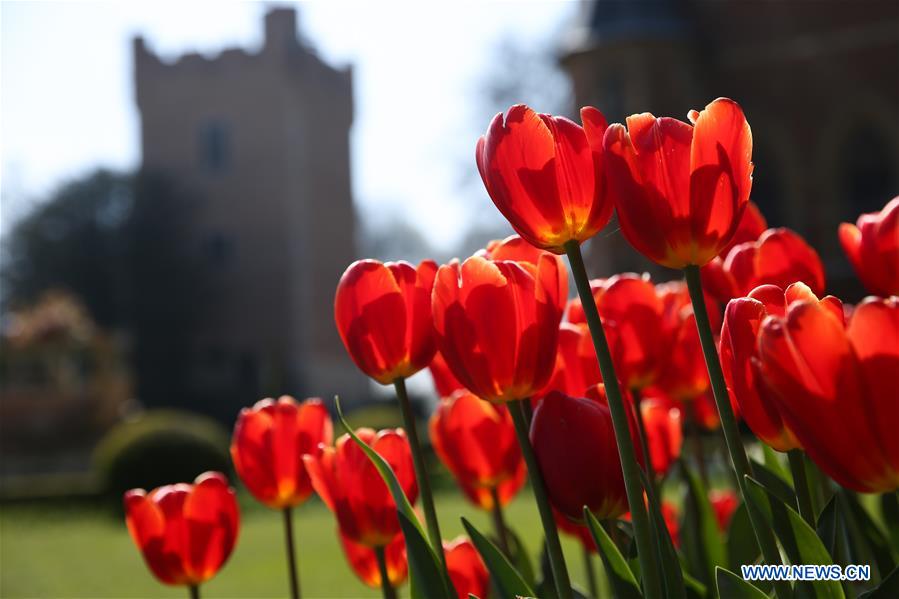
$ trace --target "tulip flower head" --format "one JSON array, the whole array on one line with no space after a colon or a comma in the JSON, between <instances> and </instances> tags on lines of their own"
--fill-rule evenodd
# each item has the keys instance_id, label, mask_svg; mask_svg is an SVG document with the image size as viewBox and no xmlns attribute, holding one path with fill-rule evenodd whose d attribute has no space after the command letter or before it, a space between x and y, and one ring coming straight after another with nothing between
<instances>
[{"instance_id":1,"label":"tulip flower head","mask_svg":"<svg viewBox=\"0 0 899 599\"><path fill-rule=\"evenodd\" d=\"M478 552L470 540L464 537L459 537L450 542L443 541L443 549L446 559L447 570L455 591L460 599L467 599L471 594L482 599L487 599L490 593L490 576Z\"/></svg>"},{"instance_id":2,"label":"tulip flower head","mask_svg":"<svg viewBox=\"0 0 899 599\"><path fill-rule=\"evenodd\" d=\"M165 584L195 586L207 581L215 575L229 557L234 547L239 529L239 513L234 491L221 473L207 472L197 477L193 484L181 483L159 487L148 493L142 489L133 489L124 494L124 503L126 522L130 535L142 554L147 565L156 578Z\"/></svg>"},{"instance_id":3,"label":"tulip flower head","mask_svg":"<svg viewBox=\"0 0 899 599\"><path fill-rule=\"evenodd\" d=\"M231 445L231 457L238 475L256 499L271 508L282 509L299 505L312 494L312 486L302 459L303 454L316 452L320 444L330 445L332 441L332 424L327 410L320 399L309 399L299 404L290 396L282 396L279 400L267 399L259 401L250 409L244 408L240 413L235 427Z\"/></svg>"},{"instance_id":4,"label":"tulip flower head","mask_svg":"<svg viewBox=\"0 0 899 599\"><path fill-rule=\"evenodd\" d=\"M374 548L355 542L342 532L338 532L344 554L353 571L366 586L373 588L381 587L381 575ZM391 541L384 546L384 553L389 581L394 588L400 585L406 580L408 574L408 567L406 549L403 534L398 532Z\"/></svg>"},{"instance_id":5,"label":"tulip flower head","mask_svg":"<svg viewBox=\"0 0 899 599\"><path fill-rule=\"evenodd\" d=\"M502 240L493 240L488 243L485 249L481 250L475 254L496 261L514 261L536 265L539 261L541 256L548 256L555 260L558 271L558 275L553 274L549 269L545 270L546 275L552 277L552 281L557 282L559 288L558 295L563 300L568 297L568 272L563 259L559 256L536 247L517 235L512 235Z\"/></svg>"},{"instance_id":6,"label":"tulip flower head","mask_svg":"<svg viewBox=\"0 0 899 599\"><path fill-rule=\"evenodd\" d=\"M591 337L586 324L579 324L561 323L558 338L558 350L555 366L549 382L545 388L537 397L541 397L554 390L573 396L583 395L586 389L600 383L602 379Z\"/></svg>"},{"instance_id":7,"label":"tulip flower head","mask_svg":"<svg viewBox=\"0 0 899 599\"><path fill-rule=\"evenodd\" d=\"M683 441L682 433L681 410L667 402L658 399L648 398L641 401L640 408L646 432L648 448L653 469L658 476L663 476L670 468L680 455Z\"/></svg>"},{"instance_id":8,"label":"tulip flower head","mask_svg":"<svg viewBox=\"0 0 899 599\"><path fill-rule=\"evenodd\" d=\"M880 212L864 214L859 217L856 224L842 223L839 228L839 240L854 269L869 292L880 296L899 295L899 195L890 201Z\"/></svg>"},{"instance_id":9,"label":"tulip flower head","mask_svg":"<svg viewBox=\"0 0 899 599\"><path fill-rule=\"evenodd\" d=\"M523 105L511 106L506 115L496 114L485 135L477 141L476 162L484 185L493 202L519 235L534 246L558 254L565 253L564 245L569 241L584 242L609 223L614 204L607 192L602 141L607 127L606 119L596 108L588 107L581 109L582 126L563 117L540 114Z\"/></svg>"},{"instance_id":10,"label":"tulip flower head","mask_svg":"<svg viewBox=\"0 0 899 599\"><path fill-rule=\"evenodd\" d=\"M709 500L715 514L716 520L720 531L724 532L727 531L730 521L740 502L735 492L729 489L717 489L709 492Z\"/></svg>"},{"instance_id":11,"label":"tulip flower head","mask_svg":"<svg viewBox=\"0 0 899 599\"><path fill-rule=\"evenodd\" d=\"M544 478L551 503L563 515L576 522L583 521L583 509L586 505L598 519L614 518L627 511L628 506L621 466L609 409L604 402L587 398L571 397L555 391L548 394L537 407L533 415L530 437L539 466ZM642 464L642 456L638 451L638 461Z\"/></svg>"},{"instance_id":12,"label":"tulip flower head","mask_svg":"<svg viewBox=\"0 0 899 599\"><path fill-rule=\"evenodd\" d=\"M368 547L384 547L390 544L401 530L396 505L386 485L375 467L357 444L346 434L339 438L333 448L321 446L318 455L307 454L303 457L315 491L336 516L341 532L353 541ZM414 503L419 494L413 467L410 445L402 429L390 429L377 432L371 429L362 428L355 431L361 440L387 461L391 467L410 503Z\"/></svg>"},{"instance_id":13,"label":"tulip flower head","mask_svg":"<svg viewBox=\"0 0 899 599\"><path fill-rule=\"evenodd\" d=\"M720 98L710 103L702 112L690 111L689 118L693 125L671 118L656 118L650 112L627 117L627 128L619 124L609 126L604 137L604 146L610 195L614 198L619 222L623 234L636 249L655 262L671 268L682 268L689 265L701 266L709 262L728 245L736 232L749 199L753 166L751 162L752 144L751 131L740 106L731 99Z\"/></svg>"},{"instance_id":14,"label":"tulip flower head","mask_svg":"<svg viewBox=\"0 0 899 599\"><path fill-rule=\"evenodd\" d=\"M804 450L819 468L840 484L854 491L884 493L899 489L899 388L889 373L899 372L899 298L868 298L856 306L847 323L839 300L828 298L819 301L790 287L786 292L788 302L783 316L769 313L764 319L757 335L759 372L776 400L777 410Z\"/></svg>"},{"instance_id":15,"label":"tulip flower head","mask_svg":"<svg viewBox=\"0 0 899 599\"><path fill-rule=\"evenodd\" d=\"M550 378L555 362L558 332L564 301L559 295L561 273L554 257L542 254L536 264L513 261L492 261L480 256L472 256L460 265L457 261L441 266L437 274L433 294L433 314L438 348L455 377L476 396L492 402L502 402L525 399L542 389Z\"/></svg>"},{"instance_id":16,"label":"tulip flower head","mask_svg":"<svg viewBox=\"0 0 899 599\"><path fill-rule=\"evenodd\" d=\"M337 288L334 307L336 325L343 343L354 362L365 374L382 384L392 384L396 379L409 377L430 364L435 351L431 310L431 292L437 267L433 261L423 261L417 268L404 261L383 263L373 260L359 260L350 265L341 278Z\"/></svg>"},{"instance_id":17,"label":"tulip flower head","mask_svg":"<svg viewBox=\"0 0 899 599\"><path fill-rule=\"evenodd\" d=\"M494 493L503 507L517 494L524 482L526 471L510 414L505 405L486 402L466 391L457 391L454 395L441 401L430 422L430 435L435 452L454 477L468 498L481 509L490 510L494 507Z\"/></svg>"},{"instance_id":18,"label":"tulip flower head","mask_svg":"<svg viewBox=\"0 0 899 599\"><path fill-rule=\"evenodd\" d=\"M463 385L453 375L440 351L436 352L432 361L428 368L433 380L436 392L439 398L447 398L453 395L456 391L465 389Z\"/></svg>"},{"instance_id":19,"label":"tulip flower head","mask_svg":"<svg viewBox=\"0 0 899 599\"><path fill-rule=\"evenodd\" d=\"M825 287L824 267L818 254L801 236L787 228L779 228L766 230L756 241L739 244L728 254L723 266L725 272L732 278L736 297L743 297L760 285L770 284L784 288L795 282L803 282L816 294L822 294Z\"/></svg>"},{"instance_id":20,"label":"tulip flower head","mask_svg":"<svg viewBox=\"0 0 899 599\"><path fill-rule=\"evenodd\" d=\"M750 200L747 204L739 223L736 231L730 241L722 250L719 254L719 258L723 259L726 258L732 248L742 243L757 241L761 235L768 229L767 221L756 203Z\"/></svg>"}]
</instances>

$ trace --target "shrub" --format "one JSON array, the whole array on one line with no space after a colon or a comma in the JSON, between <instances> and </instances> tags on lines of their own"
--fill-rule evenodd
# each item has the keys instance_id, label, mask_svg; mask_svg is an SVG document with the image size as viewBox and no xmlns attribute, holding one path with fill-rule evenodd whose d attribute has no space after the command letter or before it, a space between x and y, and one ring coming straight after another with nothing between
<instances>
[{"instance_id":1,"label":"shrub","mask_svg":"<svg viewBox=\"0 0 899 599\"><path fill-rule=\"evenodd\" d=\"M199 474L208 470L216 470L229 474L231 470L228 433L219 423L205 416L185 411L164 409L145 412L136 419L123 422L111 429L98 445L94 454L95 470L106 491L116 497L133 488L150 489L161 485L180 482L191 482Z\"/></svg>"}]
</instances>

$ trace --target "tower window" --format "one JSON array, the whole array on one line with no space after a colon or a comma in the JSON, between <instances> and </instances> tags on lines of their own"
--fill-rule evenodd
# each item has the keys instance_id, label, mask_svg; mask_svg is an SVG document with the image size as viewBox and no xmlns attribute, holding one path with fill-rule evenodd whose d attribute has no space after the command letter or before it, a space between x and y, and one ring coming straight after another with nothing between
<instances>
[{"instance_id":1,"label":"tower window","mask_svg":"<svg viewBox=\"0 0 899 599\"><path fill-rule=\"evenodd\" d=\"M199 153L200 165L204 170L215 173L223 172L228 168L230 160L230 128L225 121L218 119L208 121L200 127L199 136Z\"/></svg>"}]
</instances>

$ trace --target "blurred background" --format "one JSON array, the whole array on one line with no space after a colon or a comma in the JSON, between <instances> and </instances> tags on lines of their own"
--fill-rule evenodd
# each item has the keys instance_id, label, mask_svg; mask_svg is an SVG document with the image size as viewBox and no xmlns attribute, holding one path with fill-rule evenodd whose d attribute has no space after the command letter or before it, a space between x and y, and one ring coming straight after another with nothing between
<instances>
[{"instance_id":1,"label":"blurred background","mask_svg":"<svg viewBox=\"0 0 899 599\"><path fill-rule=\"evenodd\" d=\"M828 289L853 301L862 295L836 240L838 223L881 208L899 189L899 4L894 0L575 0L568 2L404 3L97 3L3 2L0 124L2 128L0 310L0 596L140 596L166 594L145 572L116 512L122 489L190 479L203 468L230 469L227 440L238 410L270 395L340 397L353 408L352 423L377 427L399 424L389 393L367 382L348 359L333 325L332 298L339 275L357 257L407 260L462 258L511 231L483 190L473 159L475 142L494 114L517 102L575 118L580 105L597 105L612 123L641 110L681 118L718 96L731 96L743 105L754 133L754 198L772 226L794 227L819 251L827 269ZM212 588L219 596L281 594L279 522L263 512L241 541L259 550L240 550ZM329 513L318 503L299 511L300 569L310 592L355 596L367 593L342 564L315 568L314 559L339 558ZM587 246L592 277L631 269L671 277L632 251L613 223ZM436 400L426 373L411 384L423 422ZM455 532L462 500L448 487L439 498ZM322 551L303 546L304 527L327 531L310 536Z\"/></svg>"}]
</instances>

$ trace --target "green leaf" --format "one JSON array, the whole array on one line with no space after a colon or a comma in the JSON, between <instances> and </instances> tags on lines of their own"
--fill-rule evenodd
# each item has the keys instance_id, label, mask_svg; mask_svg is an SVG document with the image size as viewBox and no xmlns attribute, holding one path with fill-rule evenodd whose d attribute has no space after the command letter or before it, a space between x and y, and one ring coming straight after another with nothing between
<instances>
[{"instance_id":1,"label":"green leaf","mask_svg":"<svg viewBox=\"0 0 899 599\"><path fill-rule=\"evenodd\" d=\"M650 533L653 544L657 549L658 560L662 571L662 582L664 586L664 595L671 599L686 599L686 591L681 563L667 528L660 506L654 493L648 492L648 497L650 524ZM645 489L651 489L651 485L644 471L640 470L641 478Z\"/></svg>"},{"instance_id":2,"label":"green leaf","mask_svg":"<svg viewBox=\"0 0 899 599\"><path fill-rule=\"evenodd\" d=\"M768 444L761 443L763 454L763 463L765 468L770 472L776 475L784 481L792 481L792 476L788 473L788 469L784 467L783 463L779 456L785 455L777 452L767 445Z\"/></svg>"},{"instance_id":3,"label":"green leaf","mask_svg":"<svg viewBox=\"0 0 899 599\"><path fill-rule=\"evenodd\" d=\"M731 570L739 570L742 565L755 564L759 559L761 552L751 522L747 508L744 503L740 503L732 516L729 526L726 544L728 560L728 565Z\"/></svg>"},{"instance_id":4,"label":"green leaf","mask_svg":"<svg viewBox=\"0 0 899 599\"><path fill-rule=\"evenodd\" d=\"M881 495L880 500L881 513L894 549L899 551L899 494L894 492Z\"/></svg>"},{"instance_id":5,"label":"green leaf","mask_svg":"<svg viewBox=\"0 0 899 599\"><path fill-rule=\"evenodd\" d=\"M842 489L838 495L839 499L838 506L845 506L846 524L849 535L849 541L850 555L852 563L872 565L872 577L876 576L879 578L881 573L891 572L897 565L887 536L876 523L854 493Z\"/></svg>"},{"instance_id":6,"label":"green leaf","mask_svg":"<svg viewBox=\"0 0 899 599\"><path fill-rule=\"evenodd\" d=\"M837 508L837 496L833 495L819 515L816 530L818 536L822 541L829 554L839 563L846 563L844 545L846 532L841 513Z\"/></svg>"},{"instance_id":7,"label":"green leaf","mask_svg":"<svg viewBox=\"0 0 899 599\"><path fill-rule=\"evenodd\" d=\"M713 589L715 581L715 567L725 563L725 547L720 534L714 511L709 501L706 487L697 475L682 461L681 468L687 489L684 505L684 516L682 530L687 531L682 540L682 548L687 558L690 573L699 580L708 588Z\"/></svg>"},{"instance_id":8,"label":"green leaf","mask_svg":"<svg viewBox=\"0 0 899 599\"><path fill-rule=\"evenodd\" d=\"M509 549L511 554L510 561L528 585L533 589L536 585L536 581L535 572L527 549L520 537L515 531L508 527L506 527L507 540L511 543Z\"/></svg>"},{"instance_id":9,"label":"green leaf","mask_svg":"<svg viewBox=\"0 0 899 599\"><path fill-rule=\"evenodd\" d=\"M454 599L456 595L453 586L434 549L429 543L411 505L388 462L358 437L346 421L341 409L339 399L335 397L339 421L376 468L390 491L396 505L400 523L406 545L411 580L410 584L413 597Z\"/></svg>"},{"instance_id":10,"label":"green leaf","mask_svg":"<svg viewBox=\"0 0 899 599\"><path fill-rule=\"evenodd\" d=\"M595 541L601 558L614 596L618 598L642 598L640 587L630 568L618 548L590 511L585 506L584 511L585 521Z\"/></svg>"},{"instance_id":11,"label":"green leaf","mask_svg":"<svg viewBox=\"0 0 899 599\"><path fill-rule=\"evenodd\" d=\"M753 478L760 484L770 493L772 493L782 502L795 510L799 510L794 489L786 479L759 462L752 461Z\"/></svg>"},{"instance_id":12,"label":"green leaf","mask_svg":"<svg viewBox=\"0 0 899 599\"><path fill-rule=\"evenodd\" d=\"M722 567L716 567L716 576L718 593L720 597L730 599L768 599L768 596L761 590L734 573Z\"/></svg>"},{"instance_id":13,"label":"green leaf","mask_svg":"<svg viewBox=\"0 0 899 599\"><path fill-rule=\"evenodd\" d=\"M894 599L899 596L899 567L897 567L882 581L878 587L859 595L857 599Z\"/></svg>"},{"instance_id":14,"label":"green leaf","mask_svg":"<svg viewBox=\"0 0 899 599\"><path fill-rule=\"evenodd\" d=\"M683 578L687 599L705 599L708 595L708 587L698 580L689 575L686 571L683 571Z\"/></svg>"},{"instance_id":15,"label":"green leaf","mask_svg":"<svg viewBox=\"0 0 899 599\"><path fill-rule=\"evenodd\" d=\"M535 594L530 586L515 569L503 553L488 539L473 526L464 516L461 521L469 537L481 556L490 574L501 597L505 598L514 599L519 596L531 596Z\"/></svg>"},{"instance_id":16,"label":"green leaf","mask_svg":"<svg viewBox=\"0 0 899 599\"><path fill-rule=\"evenodd\" d=\"M833 564L833 560L824 545L815 532L802 518L797 511L787 505L753 478L747 475L745 479L747 483L747 497L765 518L768 525L773 528L784 549L791 564L796 565L804 564L827 565ZM819 581L809 585L815 596L821 599L841 599L845 597L843 589L838 581Z\"/></svg>"}]
</instances>

